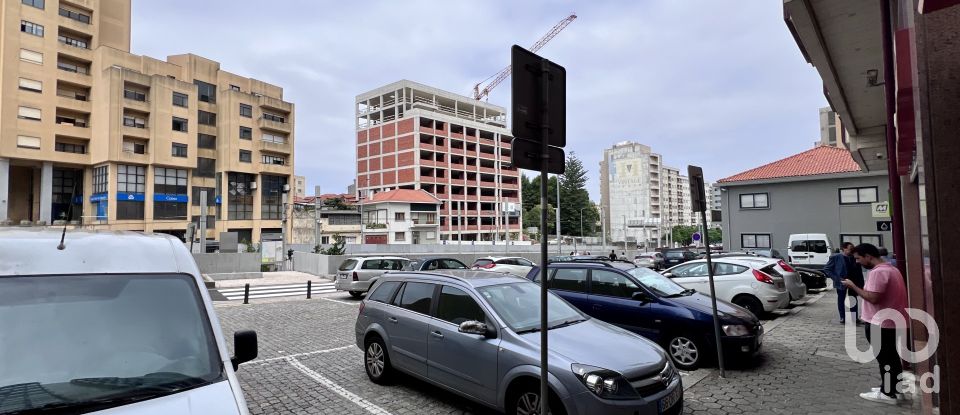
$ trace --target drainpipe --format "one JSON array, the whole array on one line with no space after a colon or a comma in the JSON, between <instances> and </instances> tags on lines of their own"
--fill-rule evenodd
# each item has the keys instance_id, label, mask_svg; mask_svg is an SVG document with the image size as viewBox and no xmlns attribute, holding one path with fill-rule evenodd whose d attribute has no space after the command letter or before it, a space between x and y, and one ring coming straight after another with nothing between
<instances>
[{"instance_id":1,"label":"drainpipe","mask_svg":"<svg viewBox=\"0 0 960 415\"><path fill-rule=\"evenodd\" d=\"M891 0L881 0L882 16L883 67L886 117L886 142L888 177L893 209L892 222L893 250L896 254L897 267L902 275L906 276L906 266L907 258L905 252L904 238L903 207L901 192L901 183L898 171L895 118L896 106L896 93L893 42L893 30L891 18Z\"/></svg>"}]
</instances>

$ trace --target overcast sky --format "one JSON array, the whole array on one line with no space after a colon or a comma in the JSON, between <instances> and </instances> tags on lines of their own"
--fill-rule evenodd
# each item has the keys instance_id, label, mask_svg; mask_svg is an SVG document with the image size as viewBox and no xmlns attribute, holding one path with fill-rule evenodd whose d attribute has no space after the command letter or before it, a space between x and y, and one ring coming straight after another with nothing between
<instances>
[{"instance_id":1,"label":"overcast sky","mask_svg":"<svg viewBox=\"0 0 960 415\"><path fill-rule=\"evenodd\" d=\"M469 96L472 86L509 64L509 47L515 43L528 47L571 11L580 16L539 53L567 68L567 152L575 151L589 171L591 197L599 200L599 165L603 149L626 139L650 145L668 164L685 171L688 164L701 165L710 182L802 151L819 139L818 108L826 104L816 71L805 62L784 23L781 1L650 0L640 1L451 1L343 1L277 0L265 3L230 0L133 0L132 52L160 58L175 54L194 53L220 62L225 70L283 86L285 99L296 104L296 173L307 177L309 195L316 184L326 192L344 192L354 177L355 122L353 108L356 95L400 79L408 79ZM492 92L489 102L509 107L509 79Z\"/></svg>"}]
</instances>

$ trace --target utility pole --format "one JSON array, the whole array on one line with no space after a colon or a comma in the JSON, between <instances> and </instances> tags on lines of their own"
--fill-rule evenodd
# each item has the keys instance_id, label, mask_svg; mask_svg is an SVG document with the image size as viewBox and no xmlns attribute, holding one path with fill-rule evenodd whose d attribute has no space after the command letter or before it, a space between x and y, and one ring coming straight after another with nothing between
<instances>
[{"instance_id":1,"label":"utility pole","mask_svg":"<svg viewBox=\"0 0 960 415\"><path fill-rule=\"evenodd\" d=\"M199 221L200 243L201 248L200 249L200 253L206 253L206 218L208 209L207 208L207 191L203 190L200 193L200 214Z\"/></svg>"},{"instance_id":2,"label":"utility pole","mask_svg":"<svg viewBox=\"0 0 960 415\"><path fill-rule=\"evenodd\" d=\"M290 189L290 184L283 184L281 191L282 206L281 225L281 243L282 247L281 252L281 258L282 270L286 270L286 262L287 250L286 246L288 217L287 214L287 203L288 193Z\"/></svg>"},{"instance_id":3,"label":"utility pole","mask_svg":"<svg viewBox=\"0 0 960 415\"><path fill-rule=\"evenodd\" d=\"M321 244L320 225L320 217L319 213L320 207L319 208L320 190L321 190L320 186L315 186L314 209L315 240L315 246Z\"/></svg>"},{"instance_id":4,"label":"utility pole","mask_svg":"<svg viewBox=\"0 0 960 415\"><path fill-rule=\"evenodd\" d=\"M555 175L556 179L556 200L557 204L556 209L556 227L557 245L557 249L558 255L562 255L561 238L560 215L560 174Z\"/></svg>"},{"instance_id":5,"label":"utility pole","mask_svg":"<svg viewBox=\"0 0 960 415\"><path fill-rule=\"evenodd\" d=\"M604 214L603 205L601 205L600 208L600 217L602 232L602 241L603 251L605 254L607 246L606 233Z\"/></svg>"}]
</instances>

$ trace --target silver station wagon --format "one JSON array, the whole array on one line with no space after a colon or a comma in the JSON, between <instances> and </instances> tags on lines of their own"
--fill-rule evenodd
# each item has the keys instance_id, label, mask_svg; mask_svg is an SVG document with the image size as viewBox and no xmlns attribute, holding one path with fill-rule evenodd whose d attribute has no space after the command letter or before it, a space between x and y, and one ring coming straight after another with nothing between
<instances>
[{"instance_id":1,"label":"silver station wagon","mask_svg":"<svg viewBox=\"0 0 960 415\"><path fill-rule=\"evenodd\" d=\"M369 379L378 384L388 383L400 371L508 414L539 414L539 345L540 341L539 286L527 280L492 272L468 270L447 270L443 273L401 272L386 274L379 278L361 305L355 329L357 345L364 351L364 365ZM678 414L683 410L681 376L659 346L637 335L587 316L550 292L548 299L550 412L554 414Z\"/></svg>"}]
</instances>

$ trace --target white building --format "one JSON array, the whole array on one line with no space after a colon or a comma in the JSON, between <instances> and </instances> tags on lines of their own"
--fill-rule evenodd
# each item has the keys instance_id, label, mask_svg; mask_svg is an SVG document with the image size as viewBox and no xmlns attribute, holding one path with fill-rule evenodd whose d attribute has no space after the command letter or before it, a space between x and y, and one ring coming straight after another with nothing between
<instances>
[{"instance_id":1,"label":"white building","mask_svg":"<svg viewBox=\"0 0 960 415\"><path fill-rule=\"evenodd\" d=\"M423 190L396 189L377 193L370 199L362 203L362 215L364 242L370 244L437 244L439 240L440 224L438 216L438 211L441 201L429 193Z\"/></svg>"},{"instance_id":2,"label":"white building","mask_svg":"<svg viewBox=\"0 0 960 415\"><path fill-rule=\"evenodd\" d=\"M643 241L649 241L647 246L654 247L661 234L661 177L662 161L660 155L652 152L650 147L642 144L626 141L617 144L604 151L604 157L600 164L601 208L604 225L608 231L607 236L614 242L637 242L643 247Z\"/></svg>"}]
</instances>

